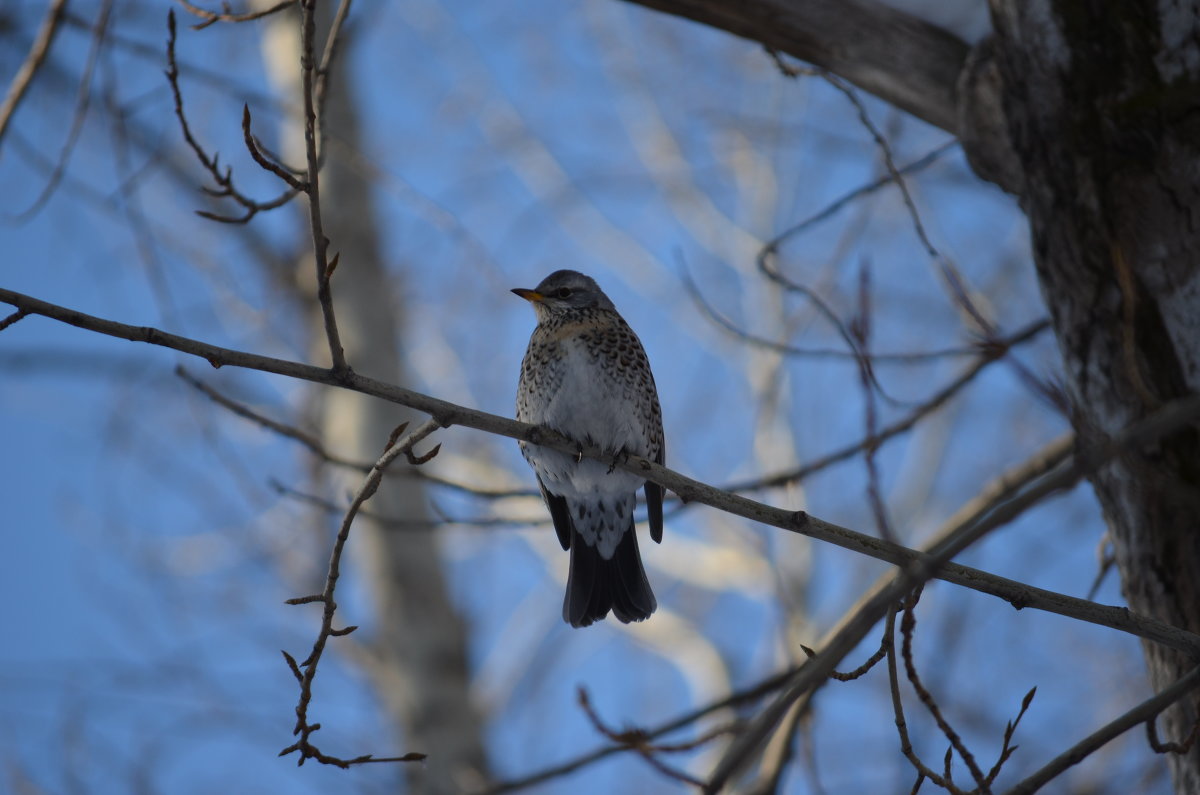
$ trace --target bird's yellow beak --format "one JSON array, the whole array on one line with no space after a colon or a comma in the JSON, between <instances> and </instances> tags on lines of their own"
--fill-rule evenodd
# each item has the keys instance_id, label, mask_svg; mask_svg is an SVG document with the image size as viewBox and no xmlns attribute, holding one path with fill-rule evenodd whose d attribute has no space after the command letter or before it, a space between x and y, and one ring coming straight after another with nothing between
<instances>
[{"instance_id":1,"label":"bird's yellow beak","mask_svg":"<svg viewBox=\"0 0 1200 795\"><path fill-rule=\"evenodd\" d=\"M544 301L544 296L537 291L523 288L513 288L511 292L528 301L539 303Z\"/></svg>"}]
</instances>

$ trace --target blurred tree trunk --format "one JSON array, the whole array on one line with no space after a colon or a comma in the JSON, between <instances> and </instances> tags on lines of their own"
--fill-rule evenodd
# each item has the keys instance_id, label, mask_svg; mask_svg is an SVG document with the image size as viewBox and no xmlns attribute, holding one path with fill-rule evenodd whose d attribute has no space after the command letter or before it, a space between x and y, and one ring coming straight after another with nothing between
<instances>
[{"instance_id":1,"label":"blurred tree trunk","mask_svg":"<svg viewBox=\"0 0 1200 795\"><path fill-rule=\"evenodd\" d=\"M1022 173L1020 199L1030 221L1038 273L1063 354L1078 438L1093 445L1166 402L1200 390L1200 7L1194 2L1171 5L1141 0L1119 4L1002 1L993 3L995 61L1007 131ZM1130 609L1200 633L1200 431L1194 424L1143 450L1130 450L1091 478L1110 530ZM1143 645L1153 685L1160 690L1198 663L1150 642ZM1200 744L1186 756L1169 756L1177 793L1200 793ZM1172 739L1185 738L1198 716L1193 694L1163 717Z\"/></svg>"},{"instance_id":2,"label":"blurred tree trunk","mask_svg":"<svg viewBox=\"0 0 1200 795\"><path fill-rule=\"evenodd\" d=\"M383 737L375 753L419 751L430 755L424 764L403 766L413 793L459 793L484 783L486 766L478 716L469 699L469 674L466 657L466 626L448 596L434 525L413 530L393 530L360 514L355 521L350 548L373 604L376 623L365 659L360 660L392 718L402 748L391 749ZM326 161L320 175L322 216L331 254L341 254L332 289L337 322L348 363L356 371L391 383L408 384L401 344L403 329L397 298L401 293L395 270L389 271L381 260L376 214L369 182L350 165L348 153L358 151L359 123L352 87L343 77L347 72L339 62L334 67L326 105ZM348 391L321 389L317 398L320 431L327 448L359 460L372 461L379 457L391 431L406 419L418 425L425 418L397 406ZM298 13L274 15L264 40L269 71L287 100L300 104ZM424 490L418 480L387 479L369 504L372 513L418 523L428 519ZM310 312L311 362L328 364L330 357L317 302L312 258L306 255L296 266ZM289 163L303 165L303 130L300 118L293 118L283 136ZM336 4L318 5L317 59ZM304 228L308 227L308 205L298 204L304 215ZM344 41L338 59L347 58L349 51ZM357 489L362 476L346 486Z\"/></svg>"},{"instance_id":3,"label":"blurred tree trunk","mask_svg":"<svg viewBox=\"0 0 1200 795\"><path fill-rule=\"evenodd\" d=\"M717 27L825 67L921 118L958 135L978 175L1017 195L1030 221L1037 270L1064 360L1073 421L1084 451L1166 402L1200 390L1200 5L1194 0L1172 4L1135 0L1124 3L991 0L994 35L974 48L912 15L868 0L752 0L734 5L711 0L631 0L636 3ZM1200 633L1200 432L1194 425L1141 450L1129 451L1090 478L1110 529L1126 598L1134 611ZM1144 650L1153 686L1161 690L1197 663L1149 642ZM1169 756L1177 793L1200 793L1200 746L1185 756ZM1197 698L1190 696L1164 716L1165 731L1176 741L1188 735L1197 717Z\"/></svg>"}]
</instances>

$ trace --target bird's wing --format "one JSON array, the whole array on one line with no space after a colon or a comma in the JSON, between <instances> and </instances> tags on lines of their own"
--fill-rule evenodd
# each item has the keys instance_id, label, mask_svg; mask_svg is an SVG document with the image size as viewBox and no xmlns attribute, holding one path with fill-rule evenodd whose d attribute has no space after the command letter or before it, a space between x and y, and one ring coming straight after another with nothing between
<instances>
[{"instance_id":1,"label":"bird's wing","mask_svg":"<svg viewBox=\"0 0 1200 795\"><path fill-rule=\"evenodd\" d=\"M661 543L663 531L663 521L662 506L664 495L663 487L647 479L644 486L651 539L657 543ZM656 463L663 465L665 458L665 443L660 445L659 453L655 457Z\"/></svg>"},{"instance_id":2,"label":"bird's wing","mask_svg":"<svg viewBox=\"0 0 1200 795\"><path fill-rule=\"evenodd\" d=\"M571 543L571 524L569 508L565 497L552 494L545 487L540 477L537 477L538 483L542 495L550 511L554 527L560 544L564 550L569 550Z\"/></svg>"}]
</instances>

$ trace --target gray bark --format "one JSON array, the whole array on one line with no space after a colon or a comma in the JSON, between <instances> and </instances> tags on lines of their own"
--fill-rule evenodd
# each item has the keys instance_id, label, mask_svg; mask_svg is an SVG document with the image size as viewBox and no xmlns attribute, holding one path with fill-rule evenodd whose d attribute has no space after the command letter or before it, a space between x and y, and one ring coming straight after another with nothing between
<instances>
[{"instance_id":1,"label":"gray bark","mask_svg":"<svg viewBox=\"0 0 1200 795\"><path fill-rule=\"evenodd\" d=\"M1200 390L1200 102L1200 3L1135 0L1120 4L1032 0L992 0L994 35L968 53L966 43L893 9L864 0L836 4L823 0L750 0L736 4L708 0L630 0L640 4L708 24L822 66L931 123L958 135L977 174L1017 195L1030 222L1038 275L1063 356L1074 425L1084 445L1096 444L1163 403ZM1200 431L1193 426L1106 465L1091 480L1113 538L1124 594L1133 610L1194 632L1200 631ZM1184 655L1148 641L1144 646L1152 684L1160 691L1196 664ZM1177 793L1200 793L1200 743L1187 756L1169 756ZM1161 719L1166 733L1176 740L1186 737L1197 716L1197 700L1191 695Z\"/></svg>"},{"instance_id":2,"label":"gray bark","mask_svg":"<svg viewBox=\"0 0 1200 795\"><path fill-rule=\"evenodd\" d=\"M827 69L921 119L951 132L957 128L956 82L971 47L954 35L911 14L868 0L747 0L628 0L636 4L703 23Z\"/></svg>"},{"instance_id":3,"label":"gray bark","mask_svg":"<svg viewBox=\"0 0 1200 795\"><path fill-rule=\"evenodd\" d=\"M993 3L996 62L1006 126L1024 176L1020 200L1030 222L1038 272L1065 363L1074 424L1082 440L1100 441L1164 402L1200 390L1200 146L1200 9L1194 1L1171 13L1146 0L1118 4L1075 4L1005 0ZM1192 631L1200 630L1200 431L1193 426L1106 465L1091 479L1114 541L1125 596L1132 610ZM1152 643L1143 644L1153 685L1160 690L1183 675L1196 661ZM1186 756L1169 756L1177 793L1200 793L1200 746ZM1198 713L1193 695L1166 713L1162 723L1172 739L1186 737Z\"/></svg>"}]
</instances>

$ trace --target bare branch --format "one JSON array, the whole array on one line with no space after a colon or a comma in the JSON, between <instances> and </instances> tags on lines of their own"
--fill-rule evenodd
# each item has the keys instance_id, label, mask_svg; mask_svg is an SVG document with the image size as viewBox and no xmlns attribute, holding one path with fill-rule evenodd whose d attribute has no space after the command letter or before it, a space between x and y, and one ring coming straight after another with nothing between
<instances>
[{"instance_id":1,"label":"bare branch","mask_svg":"<svg viewBox=\"0 0 1200 795\"><path fill-rule=\"evenodd\" d=\"M685 773L667 765L657 757L656 752L662 752L668 749L652 745L646 732L638 729L616 731L606 726L592 707L586 690L580 686L577 693L578 702L595 729L603 735L614 742L627 747L635 751L658 771L669 778L699 787L703 786L703 782ZM680 745L669 750L688 750L697 746L700 742ZM726 731L706 735L701 741L710 740Z\"/></svg>"},{"instance_id":2,"label":"bare branch","mask_svg":"<svg viewBox=\"0 0 1200 795\"><path fill-rule=\"evenodd\" d=\"M1010 348L1030 340L1043 330L1049 328L1049 321L1045 319L1034 322L1005 339L981 343L979 358L953 381L926 401L915 408L904 418L882 429L877 435L846 446L795 469L728 486L729 491L746 491L778 487L799 481L817 472L851 457L871 447L877 447L889 439L908 431L922 419L932 413L973 381L976 376L989 365L1001 359Z\"/></svg>"},{"instance_id":3,"label":"bare branch","mask_svg":"<svg viewBox=\"0 0 1200 795\"><path fill-rule=\"evenodd\" d=\"M184 9L206 21L190 26L195 30L200 30L219 22L229 22L236 23L257 20L274 14L295 4L298 0L281 0L274 5L258 11L237 14L228 10L228 4L225 3L226 11L221 13L211 11L197 6L186 0L176 0Z\"/></svg>"},{"instance_id":4,"label":"bare branch","mask_svg":"<svg viewBox=\"0 0 1200 795\"><path fill-rule=\"evenodd\" d=\"M956 84L970 47L956 36L912 15L871 0L750 0L733 4L722 0L628 0L639 5L687 18L759 43L828 70L892 104L953 134L958 128Z\"/></svg>"},{"instance_id":5,"label":"bare branch","mask_svg":"<svg viewBox=\"0 0 1200 795\"><path fill-rule=\"evenodd\" d=\"M891 184L897 175L907 175L921 170L935 162L958 145L957 139L952 139L942 144L916 160L890 171L884 176L872 182L850 191L831 203L823 209L789 227L764 244L759 256L764 256L764 252L777 252L783 244L793 237L804 232L859 199Z\"/></svg>"},{"instance_id":6,"label":"bare branch","mask_svg":"<svg viewBox=\"0 0 1200 795\"><path fill-rule=\"evenodd\" d=\"M1157 715L1146 721L1147 739L1152 749L1159 754L1165 754L1169 753L1180 755L1188 753L1200 734L1200 719L1197 719L1188 735L1180 742L1170 741L1164 743L1160 741L1157 731Z\"/></svg>"},{"instance_id":7,"label":"bare branch","mask_svg":"<svg viewBox=\"0 0 1200 795\"><path fill-rule=\"evenodd\" d=\"M30 50L14 77L4 98L0 105L0 144L2 142L9 123L38 70L44 62L59 28L67 0L53 0L31 45Z\"/></svg>"},{"instance_id":8,"label":"bare branch","mask_svg":"<svg viewBox=\"0 0 1200 795\"><path fill-rule=\"evenodd\" d=\"M896 600L933 576L952 582L958 581L955 571L967 568L946 562L964 546L958 539L965 536L975 538L1008 522L1047 496L1073 484L1124 449L1136 448L1180 426L1173 423L1191 423L1200 413L1200 395L1193 395L1130 425L1120 434L1091 455L1085 463L1078 457L1048 472L1030 487L991 508L954 534L955 542L943 544L935 555L917 554L892 580L889 586L878 591L836 632L820 655L798 671L793 680L768 708L761 713L727 750L707 785L713 791L719 789L744 766L771 733L793 703L822 681L837 662L853 649ZM1039 604L1038 608L1065 615L1060 609L1064 595L1044 592L1033 597ZM1083 602L1085 613L1098 609L1113 619L1128 610ZM1193 659L1200 659L1200 649L1193 640L1187 640L1190 648L1185 650ZM1171 635L1184 631L1155 620L1157 627ZM1034 605L1006 597L1017 610ZM1012 583L1033 596L1030 586ZM879 546L890 546L880 539Z\"/></svg>"},{"instance_id":9,"label":"bare branch","mask_svg":"<svg viewBox=\"0 0 1200 795\"><path fill-rule=\"evenodd\" d=\"M299 740L281 751L280 756L299 751L298 765L302 765L306 759L312 758L322 763L343 767L373 761L418 761L425 758L425 754L413 754L385 759L375 759L369 755L347 760L326 755L310 743L310 737L321 725L308 723L308 708L311 701L313 684L319 663L329 638L349 634L357 627L334 629L333 620L337 607L334 597L340 570L341 557L354 519L362 506L376 491L387 467L400 455L410 455L413 447L442 426L435 420L429 420L398 444L397 439L405 430L407 423L396 428L388 440L384 452L365 479L345 515L331 552L324 590L320 596L310 596L288 601L294 604L322 603L323 611L321 627L309 656L299 664L284 651L285 657L294 675L299 672L300 698L296 708L297 721L293 733L299 735Z\"/></svg>"},{"instance_id":10,"label":"bare branch","mask_svg":"<svg viewBox=\"0 0 1200 795\"><path fill-rule=\"evenodd\" d=\"M92 30L92 37L87 58L80 78L71 125L52 170L38 195L28 207L15 215L15 221L23 222L38 214L50 199L61 183L72 155L80 137L91 101L93 76L108 30L108 24L114 0L104 0Z\"/></svg>"},{"instance_id":11,"label":"bare branch","mask_svg":"<svg viewBox=\"0 0 1200 795\"><path fill-rule=\"evenodd\" d=\"M320 439L292 425L270 418L227 396L195 377L179 364L174 373L189 385L214 402L233 413L285 438L296 441L322 460L339 467L351 469L365 474L372 469L372 462L347 458L329 451ZM519 497L538 497L539 491L523 488L489 488L451 480L418 468L389 469L385 475L389 477L406 477L416 479L478 497L492 499ZM318 498L305 495L277 484L275 490L312 501ZM382 521L391 523L396 520L375 516ZM339 513L343 508L337 507Z\"/></svg>"},{"instance_id":12,"label":"bare branch","mask_svg":"<svg viewBox=\"0 0 1200 795\"><path fill-rule=\"evenodd\" d=\"M885 629L886 643L884 647L888 663L889 687L892 701L894 720L899 735L901 752L918 772L918 778L912 792L916 792L924 780L930 780L937 786L944 788L953 793L962 792L953 783L931 769L923 762L913 749L907 726L900 689L894 639L896 606L888 608Z\"/></svg>"},{"instance_id":13,"label":"bare branch","mask_svg":"<svg viewBox=\"0 0 1200 795\"><path fill-rule=\"evenodd\" d=\"M930 576L1002 598L1018 609L1033 608L1120 630L1195 655L1200 655L1200 636L1118 607L1102 605L1028 585L949 561L945 554L932 556L798 512L772 507L692 479L635 455L614 463L612 453L592 445L583 446L551 430L475 410L351 372L341 374L310 365L228 349L147 327L138 327L95 317L0 287L0 302L91 331L168 348L204 358L215 367L236 366L344 388L393 402L426 413L444 427L459 425L608 463L656 482L688 501L694 501L757 522L803 535L906 568L908 582L901 595ZM1003 525L1047 496L1071 486L1129 446L1143 445L1200 417L1200 394L1168 403L1090 453L1086 460L1075 458L981 517L970 529L978 535ZM890 599L884 602L868 628L882 618Z\"/></svg>"},{"instance_id":14,"label":"bare branch","mask_svg":"<svg viewBox=\"0 0 1200 795\"><path fill-rule=\"evenodd\" d=\"M989 789L987 780L973 755L957 733L945 718L932 695L924 685L917 672L912 653L912 645L916 626L915 609L920 597L921 590L919 586L905 601L901 629L903 639L902 652L907 678L917 694L919 699L934 719L938 727L967 767L983 795L988 795ZM946 758L946 785L953 785L949 774L950 766L950 752ZM926 772L919 768L919 772Z\"/></svg>"},{"instance_id":15,"label":"bare branch","mask_svg":"<svg viewBox=\"0 0 1200 795\"><path fill-rule=\"evenodd\" d=\"M1197 666L1171 685L1099 729L1056 757L1040 769L1007 791L1004 795L1030 795L1070 767L1078 763L1104 745L1140 723L1152 720L1164 710L1200 685L1200 666Z\"/></svg>"},{"instance_id":16,"label":"bare branch","mask_svg":"<svg viewBox=\"0 0 1200 795\"><path fill-rule=\"evenodd\" d=\"M217 154L209 155L193 134L185 114L182 94L179 85L179 72L175 55L176 27L174 11L168 13L167 71L166 75L172 91L175 113L185 140L202 165L208 172L217 188L204 188L205 192L217 198L229 198L246 210L241 216L225 216L201 210L195 212L202 217L222 223L243 224L247 223L260 212L275 209L286 204L294 198L299 191L293 188L272 200L261 202L250 198L237 189L232 178L232 168L227 166L222 171Z\"/></svg>"},{"instance_id":17,"label":"bare branch","mask_svg":"<svg viewBox=\"0 0 1200 795\"><path fill-rule=\"evenodd\" d=\"M0 331L4 330L28 316L28 312L22 309L19 309L0 321Z\"/></svg>"},{"instance_id":18,"label":"bare branch","mask_svg":"<svg viewBox=\"0 0 1200 795\"><path fill-rule=\"evenodd\" d=\"M317 292L334 373L339 374L349 372L336 323L330 287L331 276L337 264L337 255L331 261L328 257L329 240L324 235L320 203L318 142L318 123L314 99L314 79L315 0L301 0L302 18L301 49L301 64L306 158L308 171L307 194L309 200L310 218L317 283ZM331 34L331 43L339 31L336 25Z\"/></svg>"},{"instance_id":19,"label":"bare branch","mask_svg":"<svg viewBox=\"0 0 1200 795\"><path fill-rule=\"evenodd\" d=\"M309 188L309 183L298 179L288 170L270 158L264 153L262 145L251 132L251 114L248 104L244 104L242 125L244 141L250 154L257 164L280 179L295 191L300 192L307 192Z\"/></svg>"}]
</instances>

